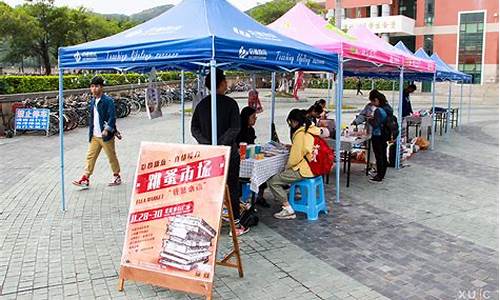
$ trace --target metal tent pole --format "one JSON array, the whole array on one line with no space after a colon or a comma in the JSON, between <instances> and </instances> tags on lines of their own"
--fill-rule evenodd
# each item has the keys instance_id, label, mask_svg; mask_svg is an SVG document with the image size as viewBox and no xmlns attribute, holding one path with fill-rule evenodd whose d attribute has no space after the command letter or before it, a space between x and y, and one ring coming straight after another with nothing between
<instances>
[{"instance_id":1,"label":"metal tent pole","mask_svg":"<svg viewBox=\"0 0 500 300\"><path fill-rule=\"evenodd\" d=\"M211 86L211 127L212 145L217 145L218 140L217 125L217 102L216 79L216 60L212 59L210 62L210 66Z\"/></svg>"},{"instance_id":2,"label":"metal tent pole","mask_svg":"<svg viewBox=\"0 0 500 300\"><path fill-rule=\"evenodd\" d=\"M336 162L336 203L340 203L340 173L341 159L340 155L341 147L341 129L342 121L341 123L342 111L342 107L343 85L343 59L342 55L339 55L339 61L337 77L337 88L336 111L336 127L335 152L336 158L335 156Z\"/></svg>"},{"instance_id":3,"label":"metal tent pole","mask_svg":"<svg viewBox=\"0 0 500 300\"><path fill-rule=\"evenodd\" d=\"M469 85L469 96L468 111L468 115L467 113L468 117L466 118L468 118L467 122L468 124L472 121L470 120L471 114L471 103L472 87L472 80L471 83Z\"/></svg>"},{"instance_id":4,"label":"metal tent pole","mask_svg":"<svg viewBox=\"0 0 500 300\"><path fill-rule=\"evenodd\" d=\"M254 73L252 73L252 90L256 90L256 74Z\"/></svg>"},{"instance_id":5,"label":"metal tent pole","mask_svg":"<svg viewBox=\"0 0 500 300\"><path fill-rule=\"evenodd\" d=\"M327 106L328 110L331 104L331 97L332 81L331 75L329 72L327 75L328 84L327 97Z\"/></svg>"},{"instance_id":6,"label":"metal tent pole","mask_svg":"<svg viewBox=\"0 0 500 300\"><path fill-rule=\"evenodd\" d=\"M458 116L458 128L460 129L462 121L462 114L463 96L463 81L461 82L460 95L460 100Z\"/></svg>"},{"instance_id":7,"label":"metal tent pole","mask_svg":"<svg viewBox=\"0 0 500 300\"><path fill-rule=\"evenodd\" d=\"M375 82L372 78L371 83L371 90L374 90L375 88Z\"/></svg>"},{"instance_id":8,"label":"metal tent pole","mask_svg":"<svg viewBox=\"0 0 500 300\"><path fill-rule=\"evenodd\" d=\"M394 109L395 103L395 81L392 81L392 106Z\"/></svg>"},{"instance_id":9,"label":"metal tent pole","mask_svg":"<svg viewBox=\"0 0 500 300\"><path fill-rule=\"evenodd\" d=\"M197 95L199 95L199 92L200 94L202 84L201 83L202 77L201 73L198 72L197 77L198 81L197 79Z\"/></svg>"},{"instance_id":10,"label":"metal tent pole","mask_svg":"<svg viewBox=\"0 0 500 300\"><path fill-rule=\"evenodd\" d=\"M396 140L396 152L395 163L396 163L395 167L396 169L400 169L401 161L401 149L402 127L402 121L403 123L402 116L403 91L404 73L404 67L401 67L400 73L399 84L399 93L400 91L398 109L399 130L399 134Z\"/></svg>"},{"instance_id":11,"label":"metal tent pole","mask_svg":"<svg viewBox=\"0 0 500 300\"><path fill-rule=\"evenodd\" d=\"M434 150L435 140L435 128L436 124L435 115L435 103L436 85L435 87L436 79L436 74L434 73L432 85L432 117L431 138L431 150Z\"/></svg>"},{"instance_id":12,"label":"metal tent pole","mask_svg":"<svg viewBox=\"0 0 500 300\"><path fill-rule=\"evenodd\" d=\"M63 70L59 65L59 124L59 129L60 151L60 164L61 186L61 210L64 211L66 210L65 195L64 166L64 119L63 115L64 103L63 88L64 90L63 75Z\"/></svg>"},{"instance_id":13,"label":"metal tent pole","mask_svg":"<svg viewBox=\"0 0 500 300\"><path fill-rule=\"evenodd\" d=\"M449 88L448 103L447 110L446 127L446 137L450 136L449 135L450 130L450 126L451 110L451 99L452 87L452 83L450 80L449 84Z\"/></svg>"},{"instance_id":14,"label":"metal tent pole","mask_svg":"<svg viewBox=\"0 0 500 300\"><path fill-rule=\"evenodd\" d=\"M184 80L185 80L184 74L184 70L181 70L181 114L181 124L182 129L181 131L182 137L181 139L183 144L185 144L185 103L184 88L185 84Z\"/></svg>"},{"instance_id":15,"label":"metal tent pole","mask_svg":"<svg viewBox=\"0 0 500 300\"><path fill-rule=\"evenodd\" d=\"M270 115L271 113L270 120L270 140L272 140L273 136L272 128L274 123L275 113L275 106L276 86L276 72L272 72L271 93L271 106Z\"/></svg>"}]
</instances>

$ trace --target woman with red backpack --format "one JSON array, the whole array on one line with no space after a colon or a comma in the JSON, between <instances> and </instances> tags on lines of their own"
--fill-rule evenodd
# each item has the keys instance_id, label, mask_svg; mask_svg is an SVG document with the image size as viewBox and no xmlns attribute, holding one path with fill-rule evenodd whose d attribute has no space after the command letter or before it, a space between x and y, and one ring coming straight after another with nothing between
<instances>
[{"instance_id":1,"label":"woman with red backpack","mask_svg":"<svg viewBox=\"0 0 500 300\"><path fill-rule=\"evenodd\" d=\"M290 128L292 144L290 150L290 154L286 168L283 172L272 177L268 182L268 186L274 196L282 205L282 210L274 214L274 217L278 219L295 219L296 215L288 200L287 193L285 187L297 181L307 178L311 178L316 176L312 171L308 162L313 159L315 136L320 136L320 129L312 124L311 120L307 118L305 110L295 109L288 114L287 121Z\"/></svg>"}]
</instances>

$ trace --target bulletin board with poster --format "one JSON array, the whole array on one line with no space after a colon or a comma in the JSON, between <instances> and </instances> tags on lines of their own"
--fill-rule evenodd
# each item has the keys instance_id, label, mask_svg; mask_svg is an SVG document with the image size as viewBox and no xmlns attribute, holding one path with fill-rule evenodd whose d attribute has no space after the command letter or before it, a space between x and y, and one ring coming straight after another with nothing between
<instances>
[{"instance_id":1,"label":"bulletin board with poster","mask_svg":"<svg viewBox=\"0 0 500 300\"><path fill-rule=\"evenodd\" d=\"M204 295L211 299L216 259L216 250L220 227L222 206L226 192L225 187L230 151L229 147L220 146L188 145L142 142L141 146L132 195L121 262L120 279L121 291L125 280L137 281L175 290Z\"/></svg>"}]
</instances>

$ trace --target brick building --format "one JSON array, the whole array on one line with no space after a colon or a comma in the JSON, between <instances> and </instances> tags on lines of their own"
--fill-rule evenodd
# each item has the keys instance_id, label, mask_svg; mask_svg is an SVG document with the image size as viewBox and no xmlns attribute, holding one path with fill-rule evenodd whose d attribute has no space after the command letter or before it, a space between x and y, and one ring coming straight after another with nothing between
<instances>
[{"instance_id":1,"label":"brick building","mask_svg":"<svg viewBox=\"0 0 500 300\"><path fill-rule=\"evenodd\" d=\"M401 40L412 50L423 48L429 53L437 52L443 60L451 66L473 76L474 82L478 84L498 82L499 72L499 4L498 0L342 0L342 28L346 29L357 24L364 24L393 44ZM318 1L324 3L330 15L334 15L336 0Z\"/></svg>"}]
</instances>

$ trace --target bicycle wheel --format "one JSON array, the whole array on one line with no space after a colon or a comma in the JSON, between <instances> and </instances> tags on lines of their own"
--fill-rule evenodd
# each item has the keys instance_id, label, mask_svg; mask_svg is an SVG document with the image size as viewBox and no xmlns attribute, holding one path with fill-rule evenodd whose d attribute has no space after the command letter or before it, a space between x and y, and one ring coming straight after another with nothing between
<instances>
[{"instance_id":1,"label":"bicycle wheel","mask_svg":"<svg viewBox=\"0 0 500 300\"><path fill-rule=\"evenodd\" d=\"M51 135L51 136L59 133L59 118L56 114L52 113L51 112L49 119L49 135Z\"/></svg>"},{"instance_id":2,"label":"bicycle wheel","mask_svg":"<svg viewBox=\"0 0 500 300\"><path fill-rule=\"evenodd\" d=\"M132 99L129 99L130 107L130 113L134 115L139 113L141 110L141 106L140 102Z\"/></svg>"},{"instance_id":3,"label":"bicycle wheel","mask_svg":"<svg viewBox=\"0 0 500 300\"><path fill-rule=\"evenodd\" d=\"M66 109L64 113L67 117L69 121L68 128L68 130L72 130L77 128L78 126L79 117L77 113L72 109Z\"/></svg>"}]
</instances>

